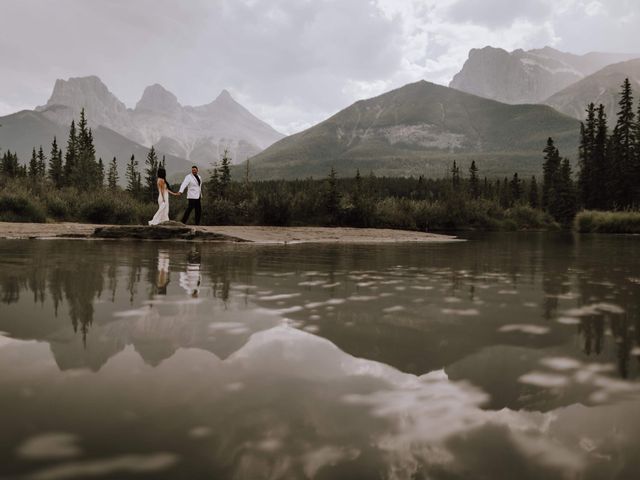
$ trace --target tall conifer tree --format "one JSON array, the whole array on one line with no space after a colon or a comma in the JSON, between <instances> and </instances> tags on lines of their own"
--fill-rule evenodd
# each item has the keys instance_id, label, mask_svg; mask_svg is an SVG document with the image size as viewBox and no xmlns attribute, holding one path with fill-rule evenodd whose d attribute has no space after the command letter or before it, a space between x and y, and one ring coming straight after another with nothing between
<instances>
[{"instance_id":1,"label":"tall conifer tree","mask_svg":"<svg viewBox=\"0 0 640 480\"><path fill-rule=\"evenodd\" d=\"M130 194L136 198L140 198L142 188L141 183L141 176L138 170L138 163L135 159L135 155L132 155L126 169L126 173L127 185L126 189Z\"/></svg>"},{"instance_id":2,"label":"tall conifer tree","mask_svg":"<svg viewBox=\"0 0 640 480\"><path fill-rule=\"evenodd\" d=\"M553 139L550 136L547 141L547 145L543 151L545 154L543 164L542 206L544 209L548 209L550 204L554 202L553 196L556 192L556 183L561 162L559 152L554 143Z\"/></svg>"},{"instance_id":3,"label":"tall conifer tree","mask_svg":"<svg viewBox=\"0 0 640 480\"><path fill-rule=\"evenodd\" d=\"M46 177L46 157L43 150L42 146L40 146L37 155L37 173L39 180L44 180Z\"/></svg>"},{"instance_id":4,"label":"tall conifer tree","mask_svg":"<svg viewBox=\"0 0 640 480\"><path fill-rule=\"evenodd\" d=\"M510 183L511 199L513 203L519 203L522 197L522 183L519 178L517 172L515 172Z\"/></svg>"},{"instance_id":5,"label":"tall conifer tree","mask_svg":"<svg viewBox=\"0 0 640 480\"><path fill-rule=\"evenodd\" d=\"M532 176L529 187L529 193L528 197L529 205L533 208L539 208L540 205L539 200L538 184L535 176Z\"/></svg>"},{"instance_id":6,"label":"tall conifer tree","mask_svg":"<svg viewBox=\"0 0 640 480\"><path fill-rule=\"evenodd\" d=\"M470 194L473 199L478 199L480 195L480 188L478 174L478 169L474 161L472 161L469 171L470 176L469 179L469 186Z\"/></svg>"},{"instance_id":7,"label":"tall conifer tree","mask_svg":"<svg viewBox=\"0 0 640 480\"><path fill-rule=\"evenodd\" d=\"M612 187L616 195L616 205L623 208L632 206L635 188L633 181L635 136L633 102L633 95L628 77L624 82L620 93L619 110L617 114L617 122L612 137L612 149L610 157L612 164Z\"/></svg>"},{"instance_id":8,"label":"tall conifer tree","mask_svg":"<svg viewBox=\"0 0 640 480\"><path fill-rule=\"evenodd\" d=\"M157 172L160 165L158 159L154 146L152 145L147 155L145 162L145 178L144 187L146 199L154 201L158 196L157 183Z\"/></svg>"},{"instance_id":9,"label":"tall conifer tree","mask_svg":"<svg viewBox=\"0 0 640 480\"><path fill-rule=\"evenodd\" d=\"M67 186L73 185L76 169L78 153L77 133L76 132L75 121L72 120L69 131L69 135L67 143L67 148L65 154L65 161L63 171L64 184Z\"/></svg>"},{"instance_id":10,"label":"tall conifer tree","mask_svg":"<svg viewBox=\"0 0 640 480\"><path fill-rule=\"evenodd\" d=\"M586 109L587 114L585 124L581 123L579 153L579 179L580 197L585 208L594 208L595 204L596 175L594 158L595 146L595 142L597 126L595 105L591 102Z\"/></svg>"},{"instance_id":11,"label":"tall conifer tree","mask_svg":"<svg viewBox=\"0 0 640 480\"><path fill-rule=\"evenodd\" d=\"M597 109L596 130L594 141L593 156L593 170L594 174L593 183L593 208L600 209L606 209L610 207L610 203L611 173L607 155L608 133L607 118L604 105L600 104Z\"/></svg>"},{"instance_id":12,"label":"tall conifer tree","mask_svg":"<svg viewBox=\"0 0 640 480\"><path fill-rule=\"evenodd\" d=\"M33 148L31 158L29 162L28 169L28 177L32 182L36 182L38 179L38 175L39 169L37 156L35 148Z\"/></svg>"},{"instance_id":13,"label":"tall conifer tree","mask_svg":"<svg viewBox=\"0 0 640 480\"><path fill-rule=\"evenodd\" d=\"M115 156L110 163L108 172L107 177L107 184L109 191L113 191L117 188L119 177L117 167L117 160Z\"/></svg>"},{"instance_id":14,"label":"tall conifer tree","mask_svg":"<svg viewBox=\"0 0 640 480\"><path fill-rule=\"evenodd\" d=\"M58 148L57 141L56 137L54 137L51 148L49 163L49 170L48 175L54 187L58 189L62 187L63 183L63 172L62 151Z\"/></svg>"}]
</instances>

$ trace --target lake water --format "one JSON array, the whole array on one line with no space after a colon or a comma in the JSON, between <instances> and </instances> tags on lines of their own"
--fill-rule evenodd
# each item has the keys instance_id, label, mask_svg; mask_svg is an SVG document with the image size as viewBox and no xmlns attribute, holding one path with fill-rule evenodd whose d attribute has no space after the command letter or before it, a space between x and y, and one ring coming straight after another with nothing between
<instances>
[{"instance_id":1,"label":"lake water","mask_svg":"<svg viewBox=\"0 0 640 480\"><path fill-rule=\"evenodd\" d=\"M631 236L577 236L558 234L489 234L458 243L349 246L329 245L272 246L41 240L0 242L0 478L67 479L104 478L249 479L638 479L640 475L640 238Z\"/></svg>"}]
</instances>

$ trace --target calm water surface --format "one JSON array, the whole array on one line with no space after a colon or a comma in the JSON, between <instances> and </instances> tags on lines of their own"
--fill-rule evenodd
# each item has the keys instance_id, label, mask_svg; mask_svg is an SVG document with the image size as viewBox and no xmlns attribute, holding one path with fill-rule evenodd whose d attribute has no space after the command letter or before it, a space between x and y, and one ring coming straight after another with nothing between
<instances>
[{"instance_id":1,"label":"calm water surface","mask_svg":"<svg viewBox=\"0 0 640 480\"><path fill-rule=\"evenodd\" d=\"M69 241L0 241L0 479L66 479L102 478L259 479L638 479L640 473L640 238L631 236L574 236L562 234L496 234L451 244L358 246L308 245L275 246Z\"/></svg>"}]
</instances>

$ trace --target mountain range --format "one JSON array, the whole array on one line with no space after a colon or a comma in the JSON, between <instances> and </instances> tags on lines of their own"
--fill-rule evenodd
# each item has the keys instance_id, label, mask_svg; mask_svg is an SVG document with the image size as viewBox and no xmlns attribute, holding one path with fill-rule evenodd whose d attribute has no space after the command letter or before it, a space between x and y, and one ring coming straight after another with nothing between
<instances>
[{"instance_id":1,"label":"mountain range","mask_svg":"<svg viewBox=\"0 0 640 480\"><path fill-rule=\"evenodd\" d=\"M512 175L516 171L523 175L539 174L541 168L542 150L549 136L553 137L563 154L573 156L578 142L579 122L545 105L510 105L421 80L368 100L359 101L319 124L304 131L281 140L249 160L255 178L297 178L309 176L325 177L332 166L342 175L354 175L357 168L364 174L372 171L379 175L400 176L425 174L429 176L446 174L455 159L465 168L475 159L482 175Z\"/></svg>"},{"instance_id":2,"label":"mountain range","mask_svg":"<svg viewBox=\"0 0 640 480\"><path fill-rule=\"evenodd\" d=\"M67 127L73 118L78 118L81 108L85 109L90 127L102 126L111 129L130 140L146 147L153 145L160 151L206 167L219 159L225 149L229 150L233 162L239 162L259 152L284 136L256 117L232 98L226 89L210 104L194 107L181 105L174 94L157 84L147 87L134 109L128 109L107 87L97 76L90 76L56 81L52 94L47 103L34 109L55 123Z\"/></svg>"},{"instance_id":3,"label":"mountain range","mask_svg":"<svg viewBox=\"0 0 640 480\"><path fill-rule=\"evenodd\" d=\"M84 107L95 138L97 153L105 162L116 155L122 179L126 162L133 152L142 164L149 147L153 144L160 155L166 155L169 172L187 171L192 162L208 168L228 148L235 164L249 158L252 177L256 179L325 177L333 165L341 175L352 175L356 172L401 176L416 175L441 176L447 174L454 159L465 169L475 159L482 175L492 176L540 174L542 150L549 135L554 138L563 155L574 159L577 147L579 123L589 102L604 103L610 119L615 117L618 90L624 78L628 76L637 92L640 87L640 60L631 54L597 53L574 55L547 47L536 50L508 52L497 48L472 49L462 69L453 79L449 88L424 81L413 83L371 99L359 101L311 128L285 138L242 106L225 90L209 104L195 107L181 105L176 96L157 83L147 87L134 108L128 108L95 76L57 80L48 103L31 111L23 111L0 118L0 147L17 151L23 161L29 159L32 147L42 145L47 151L54 134L64 151L69 124Z\"/></svg>"},{"instance_id":4,"label":"mountain range","mask_svg":"<svg viewBox=\"0 0 640 480\"><path fill-rule=\"evenodd\" d=\"M564 52L548 47L526 51L519 49L511 52L498 48L488 46L481 49L472 49L461 71L454 76L449 86L465 92L511 104L534 103L541 103L556 93L611 64L629 60L640 56L636 54L609 53L593 52L583 55L576 55Z\"/></svg>"}]
</instances>

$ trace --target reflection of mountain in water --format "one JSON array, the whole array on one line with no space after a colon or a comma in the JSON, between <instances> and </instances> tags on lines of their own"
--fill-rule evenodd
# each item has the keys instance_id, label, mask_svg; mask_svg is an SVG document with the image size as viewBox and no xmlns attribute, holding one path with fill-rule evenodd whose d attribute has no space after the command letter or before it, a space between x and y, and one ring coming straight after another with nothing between
<instances>
[{"instance_id":1,"label":"reflection of mountain in water","mask_svg":"<svg viewBox=\"0 0 640 480\"><path fill-rule=\"evenodd\" d=\"M88 367L97 371L111 357L131 344L149 365L157 365L181 348L203 348L223 359L242 346L251 333L273 325L282 319L323 336L351 354L380 361L408 372L421 373L466 363L462 360L484 354L485 347L499 345L540 352L565 352L580 356L572 338L579 332L585 355L603 362L616 361L623 376L634 376L632 351L638 344L638 284L626 279L636 267L628 258L614 259L618 269L604 268L598 262L607 246L584 240L576 246L572 237L530 235L494 236L456 245L364 247L360 246L231 247L179 244L153 244L66 242L22 242L19 256L10 242L1 242L0 296L8 314L0 317L0 329L14 337L48 341L61 369ZM570 318L572 325L559 325L556 320L567 316L565 311L593 303L593 297L620 306L625 313L602 312ZM472 372L458 368L461 376L471 378ZM33 293L33 300L23 297L25 292Z\"/></svg>"},{"instance_id":2,"label":"reflection of mountain in water","mask_svg":"<svg viewBox=\"0 0 640 480\"><path fill-rule=\"evenodd\" d=\"M153 472L152 478L379 478L396 471L400 478L464 479L469 478L632 478L640 464L635 451L640 432L638 422L627 421L639 414L638 402L622 402L615 405L571 406L544 413L510 410L491 411L482 408L487 395L463 382L452 381L442 370L416 377L372 360L353 357L323 338L287 327L274 327L255 334L240 349L224 361L198 349L183 349L152 370L127 348L113 359L98 375L69 375L61 386L49 361L36 364L37 374L42 380L39 403L25 402L18 407L24 418L42 419L42 405L47 405L47 425L54 429L64 425L78 444L100 445L102 457L113 458L131 452L170 452L182 461L176 468ZM46 472L79 460L58 458L28 463L8 454L4 472L29 474ZM27 423L9 421L0 433L0 441L11 438L24 445L35 435ZM96 416L95 399L107 398ZM602 457L615 453L615 462Z\"/></svg>"}]
</instances>

